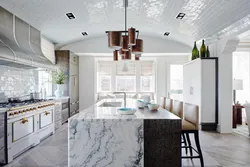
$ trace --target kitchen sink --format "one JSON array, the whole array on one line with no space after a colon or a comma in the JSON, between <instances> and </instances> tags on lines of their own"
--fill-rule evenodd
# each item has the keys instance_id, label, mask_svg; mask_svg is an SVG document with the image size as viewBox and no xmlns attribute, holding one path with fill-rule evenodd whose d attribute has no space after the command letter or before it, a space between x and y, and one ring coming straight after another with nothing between
<instances>
[{"instance_id":1,"label":"kitchen sink","mask_svg":"<svg viewBox=\"0 0 250 167\"><path fill-rule=\"evenodd\" d=\"M122 103L123 102L105 102L101 104L97 107L121 107Z\"/></svg>"}]
</instances>

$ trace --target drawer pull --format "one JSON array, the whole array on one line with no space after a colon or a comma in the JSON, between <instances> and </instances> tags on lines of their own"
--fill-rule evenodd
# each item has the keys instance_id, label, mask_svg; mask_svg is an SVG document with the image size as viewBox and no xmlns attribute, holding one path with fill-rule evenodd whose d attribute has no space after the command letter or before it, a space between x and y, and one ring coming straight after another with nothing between
<instances>
[{"instance_id":1,"label":"drawer pull","mask_svg":"<svg viewBox=\"0 0 250 167\"><path fill-rule=\"evenodd\" d=\"M45 114L46 116L50 114L50 112L46 111Z\"/></svg>"},{"instance_id":2,"label":"drawer pull","mask_svg":"<svg viewBox=\"0 0 250 167\"><path fill-rule=\"evenodd\" d=\"M27 118L22 118L21 121L22 124L24 124L29 121L28 120Z\"/></svg>"}]
</instances>

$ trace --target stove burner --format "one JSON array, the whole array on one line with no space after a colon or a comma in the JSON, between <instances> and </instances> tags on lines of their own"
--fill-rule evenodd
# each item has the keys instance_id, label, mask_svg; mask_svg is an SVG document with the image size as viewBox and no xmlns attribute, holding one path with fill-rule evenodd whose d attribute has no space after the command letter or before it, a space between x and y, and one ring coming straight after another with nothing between
<instances>
[{"instance_id":1,"label":"stove burner","mask_svg":"<svg viewBox=\"0 0 250 167\"><path fill-rule=\"evenodd\" d=\"M31 104L40 102L44 102L52 100L53 99L40 100L42 99L37 99L35 100L26 100L18 102L12 102L0 103L0 108L9 108L22 106Z\"/></svg>"}]
</instances>

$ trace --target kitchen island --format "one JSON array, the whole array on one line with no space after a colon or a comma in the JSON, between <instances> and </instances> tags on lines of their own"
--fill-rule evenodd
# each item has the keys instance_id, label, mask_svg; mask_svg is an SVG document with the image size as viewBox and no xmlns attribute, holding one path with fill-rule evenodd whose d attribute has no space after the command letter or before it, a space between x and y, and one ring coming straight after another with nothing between
<instances>
[{"instance_id":1,"label":"kitchen island","mask_svg":"<svg viewBox=\"0 0 250 167\"><path fill-rule=\"evenodd\" d=\"M123 106L123 100L117 99L104 99L77 114L69 119L69 136L69 150L69 167L145 167L155 167L172 166L177 167L181 166L181 119L168 111L163 109L158 109L158 111L149 111L148 108L140 109L133 115L120 115L117 111L119 105ZM127 99L127 107L132 108L136 107L136 99Z\"/></svg>"}]
</instances>

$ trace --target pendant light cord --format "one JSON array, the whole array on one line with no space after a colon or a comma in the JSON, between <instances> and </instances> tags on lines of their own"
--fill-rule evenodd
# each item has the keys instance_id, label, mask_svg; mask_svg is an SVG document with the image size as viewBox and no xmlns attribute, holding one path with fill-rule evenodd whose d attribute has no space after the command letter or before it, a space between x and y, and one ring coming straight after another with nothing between
<instances>
[{"instance_id":1,"label":"pendant light cord","mask_svg":"<svg viewBox=\"0 0 250 167\"><path fill-rule=\"evenodd\" d=\"M125 37L127 35L126 30L127 32L127 12L128 0L124 0L125 14Z\"/></svg>"}]
</instances>

